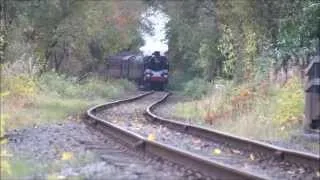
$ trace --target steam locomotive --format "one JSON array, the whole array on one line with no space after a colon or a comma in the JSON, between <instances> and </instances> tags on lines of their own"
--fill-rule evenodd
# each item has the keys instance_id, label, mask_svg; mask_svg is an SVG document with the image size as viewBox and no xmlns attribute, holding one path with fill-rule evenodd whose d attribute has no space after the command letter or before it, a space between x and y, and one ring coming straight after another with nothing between
<instances>
[{"instance_id":1,"label":"steam locomotive","mask_svg":"<svg viewBox=\"0 0 320 180\"><path fill-rule=\"evenodd\" d=\"M141 53L127 52L123 52L106 58L107 65L107 77L116 78L122 78L127 79L131 81L135 81L138 85L140 90L164 90L168 83L169 73L169 64L165 56L160 56L160 52L156 52L151 56L145 56Z\"/></svg>"}]
</instances>

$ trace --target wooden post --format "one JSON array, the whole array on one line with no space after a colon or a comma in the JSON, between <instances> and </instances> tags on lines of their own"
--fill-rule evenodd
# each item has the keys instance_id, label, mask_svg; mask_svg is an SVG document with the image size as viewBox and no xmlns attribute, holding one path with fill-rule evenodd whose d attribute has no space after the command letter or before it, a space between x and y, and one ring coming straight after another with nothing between
<instances>
[{"instance_id":1,"label":"wooden post","mask_svg":"<svg viewBox=\"0 0 320 180\"><path fill-rule=\"evenodd\" d=\"M307 78L305 86L305 119L304 126L305 130L312 129L320 129L320 57L319 55L314 57L309 65L306 69L305 71Z\"/></svg>"}]
</instances>

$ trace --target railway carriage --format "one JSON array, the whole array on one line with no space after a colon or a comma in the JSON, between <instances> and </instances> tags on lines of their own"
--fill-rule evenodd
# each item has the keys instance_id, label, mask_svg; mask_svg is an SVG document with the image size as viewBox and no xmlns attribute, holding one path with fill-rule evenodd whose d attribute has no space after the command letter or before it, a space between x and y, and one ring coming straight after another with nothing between
<instances>
[{"instance_id":1,"label":"railway carriage","mask_svg":"<svg viewBox=\"0 0 320 180\"><path fill-rule=\"evenodd\" d=\"M140 89L148 90L151 89L159 90L163 90L168 82L168 66L156 66L156 68L151 68L148 66L151 56L145 56L141 53L127 52L123 52L106 58L107 65L106 75L110 78L122 78L127 79L131 81L135 81L138 85Z\"/></svg>"}]
</instances>

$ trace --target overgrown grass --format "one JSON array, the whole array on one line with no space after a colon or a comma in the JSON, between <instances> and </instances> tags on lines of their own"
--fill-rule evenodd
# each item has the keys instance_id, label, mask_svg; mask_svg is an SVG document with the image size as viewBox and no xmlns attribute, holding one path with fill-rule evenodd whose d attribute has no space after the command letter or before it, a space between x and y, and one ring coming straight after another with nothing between
<instances>
[{"instance_id":1,"label":"overgrown grass","mask_svg":"<svg viewBox=\"0 0 320 180\"><path fill-rule=\"evenodd\" d=\"M27 177L31 178L35 175L40 175L49 180L66 179L86 179L80 175L76 175L67 178L59 174L67 167L76 169L95 162L99 161L99 157L93 153L89 151L81 154L77 153L68 152L66 153L70 153L70 157L68 159L58 158L51 161L40 163L42 164L36 163L32 160L28 160L23 158L17 157L12 157L10 161L11 169L15 170L10 175L4 176L7 179L22 179ZM66 152L60 152L61 155ZM30 164L34 164L31 167Z\"/></svg>"},{"instance_id":2,"label":"overgrown grass","mask_svg":"<svg viewBox=\"0 0 320 180\"><path fill-rule=\"evenodd\" d=\"M2 76L0 96L1 94L1 137L3 137L5 131L17 128L22 128L30 126L34 126L45 123L61 122L67 119L78 120L81 113L83 113L88 106L104 102L112 97L119 96L126 91L135 89L134 85L128 81L124 80L115 80L103 81L96 78L90 78L83 82L79 83L75 81L75 79L53 73L47 73L38 78L30 75L24 74L13 75L9 73L8 76ZM48 164L41 164L31 167L28 162L20 159L18 155L10 155L10 153L4 150L5 140L1 144L1 177L5 178L9 177L13 179L20 179L36 172L51 172L47 179L57 179L56 173L60 171L66 162L58 160ZM75 166L81 164L81 156L67 163L74 162Z\"/></svg>"},{"instance_id":3,"label":"overgrown grass","mask_svg":"<svg viewBox=\"0 0 320 180\"><path fill-rule=\"evenodd\" d=\"M184 86L183 92L184 94L185 95L194 99L198 99L206 95L212 91L213 87L214 86L210 83L202 79L198 78L195 78L187 82Z\"/></svg>"},{"instance_id":4,"label":"overgrown grass","mask_svg":"<svg viewBox=\"0 0 320 180\"><path fill-rule=\"evenodd\" d=\"M282 139L287 137L295 130L299 127L301 127L304 102L302 85L300 80L296 77L289 80L285 86L279 87L266 82L248 83L240 85L236 85L231 83L220 83L221 85L209 89L212 89L208 95L198 100L182 103L178 103L175 108L175 115L188 119L192 119L199 124L212 124L216 129L246 137L257 139L264 139L273 140L281 138Z\"/></svg>"},{"instance_id":5,"label":"overgrown grass","mask_svg":"<svg viewBox=\"0 0 320 180\"><path fill-rule=\"evenodd\" d=\"M193 77L185 76L184 74L177 72L173 72L173 73L170 77L169 86L168 84L168 89L175 92L188 97L195 100L199 99L207 95L212 92L214 86L213 83L211 83L200 78L196 77L192 78Z\"/></svg>"},{"instance_id":6,"label":"overgrown grass","mask_svg":"<svg viewBox=\"0 0 320 180\"><path fill-rule=\"evenodd\" d=\"M36 78L25 76L16 76L3 78L2 91L9 92L10 94L2 103L2 111L8 115L6 129L10 129L28 126L43 123L56 122L64 120L69 116L73 115L75 119L77 115L85 110L90 105L101 103L107 99L121 94L130 89L134 89L135 88L133 84L125 80L115 80L103 81L96 78L90 78L85 81L80 83L76 82L73 78L69 78L65 76L54 73L47 73L38 78Z\"/></svg>"}]
</instances>

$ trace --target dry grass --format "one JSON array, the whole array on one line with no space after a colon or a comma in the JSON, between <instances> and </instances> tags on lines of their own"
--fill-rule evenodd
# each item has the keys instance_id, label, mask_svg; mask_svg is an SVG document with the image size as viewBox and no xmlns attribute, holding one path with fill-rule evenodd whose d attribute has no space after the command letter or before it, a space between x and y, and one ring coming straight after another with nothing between
<instances>
[{"instance_id":1,"label":"dry grass","mask_svg":"<svg viewBox=\"0 0 320 180\"><path fill-rule=\"evenodd\" d=\"M297 127L301 122L303 111L303 91L300 82L293 78L288 84L289 85L280 88L272 85L265 82L249 84L244 84L240 86L229 85L222 89L217 89L210 95L200 100L177 104L175 108L176 117L178 116L189 119L196 119L195 121L199 124L211 124L215 129L246 137L256 139L265 139L270 140L285 139L289 137L293 129L292 127Z\"/></svg>"},{"instance_id":2,"label":"dry grass","mask_svg":"<svg viewBox=\"0 0 320 180\"><path fill-rule=\"evenodd\" d=\"M45 74L40 78L24 74L13 75L9 73L5 76L1 76L1 89L0 93L1 97L1 137L8 131L13 129L34 126L45 123L51 123L68 120L80 120L80 116L90 105L102 103L115 96L118 96L126 91L135 87L127 81L122 80L112 81L102 81L96 78L93 78L81 84L76 83L71 79L52 73ZM49 172L54 171L47 179L57 179L54 173L59 172L64 164L60 159L50 164L29 167L30 163L20 159L19 155L11 155L5 154L5 140L1 144L1 178L6 179L18 179L35 173L44 171ZM82 160L78 158L74 161L75 165L79 165Z\"/></svg>"},{"instance_id":3,"label":"dry grass","mask_svg":"<svg viewBox=\"0 0 320 180\"><path fill-rule=\"evenodd\" d=\"M87 81L82 84L77 84L71 80L53 73L43 75L40 79L33 79L32 77L20 76L14 76L5 78L1 83L2 91L9 92L9 95L1 99L1 112L7 115L6 124L6 130L29 126L34 126L38 124L62 121L68 119L78 119L80 113L83 113L88 106L95 104L102 103L107 99L116 96L118 96L129 89L134 89L134 86L128 82L122 80L110 81L107 82L94 78Z\"/></svg>"}]
</instances>

